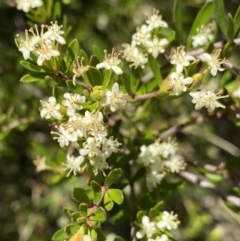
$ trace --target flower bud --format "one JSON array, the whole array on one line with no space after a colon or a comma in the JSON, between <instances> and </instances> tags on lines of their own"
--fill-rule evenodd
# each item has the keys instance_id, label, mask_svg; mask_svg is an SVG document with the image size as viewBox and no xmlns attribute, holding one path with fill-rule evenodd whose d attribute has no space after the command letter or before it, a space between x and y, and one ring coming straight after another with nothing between
<instances>
[{"instance_id":1,"label":"flower bud","mask_svg":"<svg viewBox=\"0 0 240 241\"><path fill-rule=\"evenodd\" d=\"M105 91L103 87L104 86L94 86L91 93L90 94L90 98L94 101L98 101L102 100L105 96Z\"/></svg>"}]
</instances>

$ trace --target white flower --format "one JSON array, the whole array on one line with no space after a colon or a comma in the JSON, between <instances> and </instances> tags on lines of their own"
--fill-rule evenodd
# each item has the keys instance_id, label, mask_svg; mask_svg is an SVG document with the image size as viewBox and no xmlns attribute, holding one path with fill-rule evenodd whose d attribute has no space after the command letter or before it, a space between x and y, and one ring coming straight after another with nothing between
<instances>
[{"instance_id":1,"label":"white flower","mask_svg":"<svg viewBox=\"0 0 240 241\"><path fill-rule=\"evenodd\" d=\"M169 213L166 211L164 211L162 215L162 220L161 220L157 223L157 227L160 229L166 229L170 230L175 229L177 228L180 222L178 221L177 216L178 215L173 215L173 212Z\"/></svg>"},{"instance_id":2,"label":"white flower","mask_svg":"<svg viewBox=\"0 0 240 241\"><path fill-rule=\"evenodd\" d=\"M69 144L69 142L76 142L78 140L79 134L77 131L77 126L72 125L72 123L66 123L68 124L63 124L59 126L56 126L59 132L51 132L51 134L56 134L57 136L52 139L57 139L61 147L68 146Z\"/></svg>"},{"instance_id":3,"label":"white flower","mask_svg":"<svg viewBox=\"0 0 240 241\"><path fill-rule=\"evenodd\" d=\"M66 93L62 96L66 99L62 101L62 104L67 107L67 115L70 116L74 115L76 110L80 110L84 107L80 104L83 104L86 100L86 98L87 97L76 94Z\"/></svg>"},{"instance_id":4,"label":"white flower","mask_svg":"<svg viewBox=\"0 0 240 241\"><path fill-rule=\"evenodd\" d=\"M148 24L148 27L150 31L154 29L159 27L166 28L168 27L168 24L164 21L162 20L162 16L157 14L159 14L159 11L158 11L154 9L153 11L153 15L149 16L147 21L146 19L146 23Z\"/></svg>"},{"instance_id":5,"label":"white flower","mask_svg":"<svg viewBox=\"0 0 240 241\"><path fill-rule=\"evenodd\" d=\"M94 158L101 154L101 152L99 148L101 147L101 143L99 143L96 139L92 137L88 137L86 141L86 142L83 143L83 148L79 150L80 155L84 156L89 155L87 156L91 159L95 159Z\"/></svg>"},{"instance_id":6,"label":"white flower","mask_svg":"<svg viewBox=\"0 0 240 241\"><path fill-rule=\"evenodd\" d=\"M44 61L47 60L51 59L53 57L61 55L59 54L61 53L57 50L55 50L54 51L52 42L49 40L45 40L47 41L43 41L40 45L36 47L36 53L39 55L37 60L37 64L40 66L42 66Z\"/></svg>"},{"instance_id":7,"label":"white flower","mask_svg":"<svg viewBox=\"0 0 240 241\"><path fill-rule=\"evenodd\" d=\"M144 68L146 63L148 62L148 60L145 54L143 54L136 46L136 44L133 40L131 44L132 45L126 44L124 44L122 45L124 49L122 52L123 54L123 58L124 58L129 62L133 62L130 66L130 67L134 66L135 68L139 67Z\"/></svg>"},{"instance_id":8,"label":"white flower","mask_svg":"<svg viewBox=\"0 0 240 241\"><path fill-rule=\"evenodd\" d=\"M141 153L139 155L138 161L143 163L144 165L144 166L148 167L150 164L155 162L156 161L156 157L154 157L149 147L146 147L144 144L142 147L141 145L140 151L141 149Z\"/></svg>"},{"instance_id":9,"label":"white flower","mask_svg":"<svg viewBox=\"0 0 240 241\"><path fill-rule=\"evenodd\" d=\"M112 135L109 139L105 138L102 139L102 145L101 150L102 152L105 156L107 159L112 153L113 152L118 152L119 150L119 146L121 146L121 142L120 144L116 139L114 140Z\"/></svg>"},{"instance_id":10,"label":"white flower","mask_svg":"<svg viewBox=\"0 0 240 241\"><path fill-rule=\"evenodd\" d=\"M101 63L97 64L96 68L98 69L103 68L107 69L108 70L112 69L113 70L115 74L119 75L123 73L123 72L120 67L117 66L119 65L121 61L122 60L118 59L119 54L114 52L116 51L113 49L112 48L112 52L111 54L107 54L107 50L104 51L105 55L105 60Z\"/></svg>"},{"instance_id":11,"label":"white flower","mask_svg":"<svg viewBox=\"0 0 240 241\"><path fill-rule=\"evenodd\" d=\"M78 77L82 76L85 72L89 70L90 66L83 66L83 62L84 58L82 56L81 61L80 63L79 61L79 57L76 57L75 61L73 63L73 71L74 75L73 78L73 85L76 85L76 77Z\"/></svg>"},{"instance_id":12,"label":"white flower","mask_svg":"<svg viewBox=\"0 0 240 241\"><path fill-rule=\"evenodd\" d=\"M25 60L29 58L30 56L30 52L35 50L35 47L39 40L39 38L37 38L33 37L29 38L29 34L28 30L25 30L25 35L26 39L24 41L21 37L20 39L19 48L19 52L20 50L23 54L23 56Z\"/></svg>"},{"instance_id":13,"label":"white flower","mask_svg":"<svg viewBox=\"0 0 240 241\"><path fill-rule=\"evenodd\" d=\"M192 44L194 48L198 47L199 46L203 46L214 38L213 31L213 24L208 24L210 25L205 26L205 28L202 24L201 27L196 29L197 34L193 36L192 37L193 41Z\"/></svg>"},{"instance_id":14,"label":"white flower","mask_svg":"<svg viewBox=\"0 0 240 241\"><path fill-rule=\"evenodd\" d=\"M176 152L177 148L177 144L175 140L168 139L168 141L167 142L163 142L159 145L161 145L161 154L164 158L168 158L170 155L174 155Z\"/></svg>"},{"instance_id":15,"label":"white flower","mask_svg":"<svg viewBox=\"0 0 240 241\"><path fill-rule=\"evenodd\" d=\"M45 156L41 157L42 156L37 156L35 160L33 160L33 163L36 167L36 172L40 172L49 168L48 167L46 164L46 158Z\"/></svg>"},{"instance_id":16,"label":"white flower","mask_svg":"<svg viewBox=\"0 0 240 241\"><path fill-rule=\"evenodd\" d=\"M167 168L169 168L169 170L173 173L178 173L180 171L185 169L186 164L183 160L181 156L180 156L175 155L171 157L170 160L169 160L164 163Z\"/></svg>"},{"instance_id":17,"label":"white flower","mask_svg":"<svg viewBox=\"0 0 240 241\"><path fill-rule=\"evenodd\" d=\"M240 98L240 86L232 92L232 96L236 98Z\"/></svg>"},{"instance_id":18,"label":"white flower","mask_svg":"<svg viewBox=\"0 0 240 241\"><path fill-rule=\"evenodd\" d=\"M150 170L147 172L146 179L147 183L152 184L150 185L157 186L155 185L160 184L162 179L165 175L165 173L159 172L155 170Z\"/></svg>"},{"instance_id":19,"label":"white flower","mask_svg":"<svg viewBox=\"0 0 240 241\"><path fill-rule=\"evenodd\" d=\"M16 0L17 8L17 9L22 10L25 12L30 12L28 11L32 8L38 7L43 5L43 4L42 0Z\"/></svg>"},{"instance_id":20,"label":"white flower","mask_svg":"<svg viewBox=\"0 0 240 241\"><path fill-rule=\"evenodd\" d=\"M98 112L94 114L91 114L88 110L87 112L86 110L85 115L82 119L82 121L85 127L86 133L93 136L106 136L107 134L106 128L104 126L102 122L103 122L103 114L100 112Z\"/></svg>"},{"instance_id":21,"label":"white flower","mask_svg":"<svg viewBox=\"0 0 240 241\"><path fill-rule=\"evenodd\" d=\"M216 76L218 71L224 71L225 69L221 67L221 64L225 63L227 61L224 59L219 59L220 53L221 53L221 49L217 49L219 50L215 50L211 55L207 53L205 53L200 56L199 57L201 61L207 62L208 66L209 66L210 72L213 75L211 76Z\"/></svg>"},{"instance_id":22,"label":"white flower","mask_svg":"<svg viewBox=\"0 0 240 241\"><path fill-rule=\"evenodd\" d=\"M146 234L147 238L151 238L156 232L156 229L155 222L150 222L150 221L149 217L145 215L145 216L142 217L142 229L136 233L136 237L139 239L142 239Z\"/></svg>"},{"instance_id":23,"label":"white flower","mask_svg":"<svg viewBox=\"0 0 240 241\"><path fill-rule=\"evenodd\" d=\"M154 58L157 58L159 54L159 53L163 53L165 52L165 48L169 43L167 39L166 38L160 39L157 38L157 37L153 37L155 38L151 41L150 40L146 41L146 42L145 46L147 47L147 51L152 54Z\"/></svg>"},{"instance_id":24,"label":"white flower","mask_svg":"<svg viewBox=\"0 0 240 241\"><path fill-rule=\"evenodd\" d=\"M66 44L66 40L60 35L63 35L64 33L64 31L60 29L64 26L61 26L63 25L59 26L56 21L55 23L51 22L51 26L45 26L49 29L48 30L45 34L44 32L43 38L46 39L50 39L52 41L56 41L61 44L63 45Z\"/></svg>"},{"instance_id":25,"label":"white flower","mask_svg":"<svg viewBox=\"0 0 240 241\"><path fill-rule=\"evenodd\" d=\"M220 92L216 93L212 92L213 91L202 89L204 90L188 93L193 97L192 102L192 103L196 104L195 107L196 110L198 110L202 108L204 105L208 110L210 112L214 110L214 109L219 107L224 108L226 107L217 101L217 100L223 98L228 97L228 95L224 96L219 96Z\"/></svg>"},{"instance_id":26,"label":"white flower","mask_svg":"<svg viewBox=\"0 0 240 241\"><path fill-rule=\"evenodd\" d=\"M43 4L42 0L30 0L31 5L31 9L32 8L38 7L43 5Z\"/></svg>"},{"instance_id":27,"label":"white flower","mask_svg":"<svg viewBox=\"0 0 240 241\"><path fill-rule=\"evenodd\" d=\"M73 156L68 154L67 157L67 162L62 164L66 166L66 168L64 170L70 169L67 175L67 178L71 173L72 171L75 176L78 173L76 172L81 172L81 165L84 161L84 157L80 156L76 157Z\"/></svg>"},{"instance_id":28,"label":"white flower","mask_svg":"<svg viewBox=\"0 0 240 241\"><path fill-rule=\"evenodd\" d=\"M107 162L106 163L106 159L105 155L103 155L100 151L99 155L94 158L89 160L89 164L93 166L93 171L95 175L97 175L99 170L101 170L103 173L103 169L105 169L109 168L109 166Z\"/></svg>"},{"instance_id":29,"label":"white flower","mask_svg":"<svg viewBox=\"0 0 240 241\"><path fill-rule=\"evenodd\" d=\"M137 28L137 31L134 35L133 33L132 39L137 45L144 44L144 46L149 39L150 39L151 35L147 25L142 25L141 28Z\"/></svg>"},{"instance_id":30,"label":"white flower","mask_svg":"<svg viewBox=\"0 0 240 241\"><path fill-rule=\"evenodd\" d=\"M91 237L88 235L84 235L82 239L84 240L82 241L92 241Z\"/></svg>"},{"instance_id":31,"label":"white flower","mask_svg":"<svg viewBox=\"0 0 240 241\"><path fill-rule=\"evenodd\" d=\"M131 43L131 45L129 44L122 44L122 47L125 49L123 50L122 51L123 56L121 56L127 60L125 61L131 62L134 57L135 54L138 50L136 46L136 44L133 40Z\"/></svg>"},{"instance_id":32,"label":"white flower","mask_svg":"<svg viewBox=\"0 0 240 241\"><path fill-rule=\"evenodd\" d=\"M62 115L60 112L61 105L57 104L56 98L52 96L53 97L49 97L48 101L44 101L42 100L40 101L42 105L43 108L41 109L40 114L41 118L49 119L49 118L53 117L59 120L62 119L63 116Z\"/></svg>"},{"instance_id":33,"label":"white flower","mask_svg":"<svg viewBox=\"0 0 240 241\"><path fill-rule=\"evenodd\" d=\"M102 103L101 101L102 106L109 106L111 111L113 112L122 107L125 106L126 102L126 98L125 100L126 94L119 90L119 86L118 83L114 83L112 87L112 90L106 90L105 93L105 98L103 98Z\"/></svg>"},{"instance_id":34,"label":"white flower","mask_svg":"<svg viewBox=\"0 0 240 241\"><path fill-rule=\"evenodd\" d=\"M185 47L183 46L178 46L176 51L175 49L173 55L170 56L170 63L174 65L176 65L176 71L177 73L181 73L183 71L183 67L187 66L191 63L189 62L195 60L194 56L186 55L185 51Z\"/></svg>"},{"instance_id":35,"label":"white flower","mask_svg":"<svg viewBox=\"0 0 240 241\"><path fill-rule=\"evenodd\" d=\"M186 92L187 90L187 86L191 84L192 84L193 80L194 79L190 77L184 78L184 75L181 73L173 72L169 77L169 85L171 86L172 90L173 91L175 95L179 95L182 92Z\"/></svg>"}]
</instances>

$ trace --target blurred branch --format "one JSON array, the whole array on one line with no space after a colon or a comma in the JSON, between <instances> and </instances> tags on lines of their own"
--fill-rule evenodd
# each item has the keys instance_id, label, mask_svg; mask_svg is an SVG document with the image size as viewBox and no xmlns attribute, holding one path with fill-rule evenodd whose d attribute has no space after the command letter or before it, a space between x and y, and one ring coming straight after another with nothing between
<instances>
[{"instance_id":1,"label":"blurred branch","mask_svg":"<svg viewBox=\"0 0 240 241\"><path fill-rule=\"evenodd\" d=\"M12 130L13 129L17 128L19 125L26 124L33 122L36 119L29 117L31 118L22 118L18 120L16 120L7 125L3 126L2 129L4 132L8 132Z\"/></svg>"},{"instance_id":2,"label":"blurred branch","mask_svg":"<svg viewBox=\"0 0 240 241\"><path fill-rule=\"evenodd\" d=\"M188 181L192 183L201 186L199 187L207 188L211 190L216 194L222 199L226 201L228 201L235 205L235 206L240 207L240 197L234 196L229 195L225 193L223 193L223 191L217 188L217 186L213 184L206 180L205 181L202 177L196 176L198 175L185 171L183 171L178 174Z\"/></svg>"}]
</instances>

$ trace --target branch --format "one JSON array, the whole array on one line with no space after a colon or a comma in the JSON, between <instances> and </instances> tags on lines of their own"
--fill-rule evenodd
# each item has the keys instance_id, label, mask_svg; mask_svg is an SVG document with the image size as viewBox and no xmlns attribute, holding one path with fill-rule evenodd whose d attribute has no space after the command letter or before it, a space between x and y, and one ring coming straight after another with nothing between
<instances>
[{"instance_id":1,"label":"branch","mask_svg":"<svg viewBox=\"0 0 240 241\"><path fill-rule=\"evenodd\" d=\"M207 188L211 190L216 194L222 199L230 202L236 206L240 207L240 198L236 196L232 196L225 193L221 190L217 188L217 186L211 183L206 180L204 180L201 176L201 178L198 176L192 173L185 171L183 171L178 174L181 176L185 179L194 184L196 184L200 186L200 187Z\"/></svg>"}]
</instances>

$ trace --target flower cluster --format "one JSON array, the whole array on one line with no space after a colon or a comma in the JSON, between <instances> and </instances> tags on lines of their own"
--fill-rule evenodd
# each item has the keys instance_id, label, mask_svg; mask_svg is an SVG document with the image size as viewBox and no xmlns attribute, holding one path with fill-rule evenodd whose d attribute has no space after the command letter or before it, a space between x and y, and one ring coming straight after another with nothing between
<instances>
[{"instance_id":1,"label":"flower cluster","mask_svg":"<svg viewBox=\"0 0 240 241\"><path fill-rule=\"evenodd\" d=\"M79 154L77 157L70 155L67 156L67 160L65 164L65 169L69 169L68 176L72 173L76 175L77 172L82 172L88 164L92 165L95 173L97 173L100 169L102 171L109 166L106 160L113 152L118 152L121 144L112 136L108 137L107 129L103 122L103 114L99 110L91 112L85 110L86 97L78 94L64 93L62 103L57 103L56 98L52 96L46 101L41 100L42 107L40 110L41 117L46 119L61 120L60 125L55 125L56 131L51 132L61 147L69 146L71 144L77 148ZM124 95L119 89L119 85L116 82L112 87L112 91L106 89L104 93L103 100L104 101L100 102L102 106L109 106L110 110L114 111L120 107L124 106L126 102Z\"/></svg>"},{"instance_id":2,"label":"flower cluster","mask_svg":"<svg viewBox=\"0 0 240 241\"><path fill-rule=\"evenodd\" d=\"M21 37L18 36L19 38L18 48L20 52L22 52L23 56L25 60L33 58L37 58L37 61L36 61L39 66L42 66L45 61L60 55L60 53L58 49L58 44L63 45L67 42L65 40L63 37L64 31L62 30L62 26L59 26L57 22L53 23L52 21L50 26L46 25L42 25L40 33L36 24L34 28L30 28L29 30L25 30L25 40ZM46 33L44 30L47 29ZM30 54L33 53L33 55Z\"/></svg>"},{"instance_id":3,"label":"flower cluster","mask_svg":"<svg viewBox=\"0 0 240 241\"><path fill-rule=\"evenodd\" d=\"M165 232L173 229L177 229L178 226L180 222L178 220L177 215L174 215L172 211L171 213L164 211L161 215L157 216L155 220L150 222L150 218L148 216L144 215L142 218L141 230L136 233L136 237L139 239L146 237L148 241L166 241L170 240L166 234L165 233Z\"/></svg>"},{"instance_id":4,"label":"flower cluster","mask_svg":"<svg viewBox=\"0 0 240 241\"><path fill-rule=\"evenodd\" d=\"M218 93L214 93L213 91L202 89L203 90L189 93L192 97L192 103L196 104L195 107L196 110L200 110L204 105L210 113L211 112L216 108L221 107L221 108L225 108L226 107L217 101L219 99L228 97L228 95L224 96L219 96L220 92Z\"/></svg>"},{"instance_id":5,"label":"flower cluster","mask_svg":"<svg viewBox=\"0 0 240 241\"><path fill-rule=\"evenodd\" d=\"M203 46L208 43L212 41L214 37L213 33L214 29L214 27L213 23L211 23L205 26L201 25L201 27L196 29L196 35L192 36L192 40L193 40L192 44L194 48L198 47L199 46Z\"/></svg>"},{"instance_id":6,"label":"flower cluster","mask_svg":"<svg viewBox=\"0 0 240 241\"><path fill-rule=\"evenodd\" d=\"M140 149L142 151L139 155L138 162L142 163L147 169L147 182L152 185L155 186L160 183L162 179L166 174L167 172L171 172L173 173L178 172L184 169L185 169L185 165L186 165L181 156L176 154L177 148L177 143L173 140L167 140L169 141L165 142L156 141L148 146L143 145Z\"/></svg>"},{"instance_id":7,"label":"flower cluster","mask_svg":"<svg viewBox=\"0 0 240 241\"><path fill-rule=\"evenodd\" d=\"M171 73L169 76L169 80L168 83L172 90L175 95L179 95L181 92L185 92L187 91L187 87L192 84L193 80L193 78L189 77L184 77L183 71L184 67L185 67L189 66L190 62L195 60L195 58L191 56L186 54L184 46L180 46L172 53L174 54L170 55L170 63L176 66L176 71Z\"/></svg>"},{"instance_id":8,"label":"flower cluster","mask_svg":"<svg viewBox=\"0 0 240 241\"><path fill-rule=\"evenodd\" d=\"M148 60L147 55L150 54L156 59L160 53L164 53L166 47L169 43L166 37L164 37L163 29L168 27L168 24L162 20L162 17L157 10L154 10L152 15L148 17L145 24L138 28L137 27L137 32L133 34L131 44L123 44L123 58L125 58L127 62L131 62L130 67L135 67L135 68L139 67L144 68Z\"/></svg>"},{"instance_id":9,"label":"flower cluster","mask_svg":"<svg viewBox=\"0 0 240 241\"><path fill-rule=\"evenodd\" d=\"M29 10L31 9L42 6L43 4L42 0L16 0L15 3L16 1L16 5L17 9L21 10L27 13L27 12L31 11Z\"/></svg>"}]
</instances>

